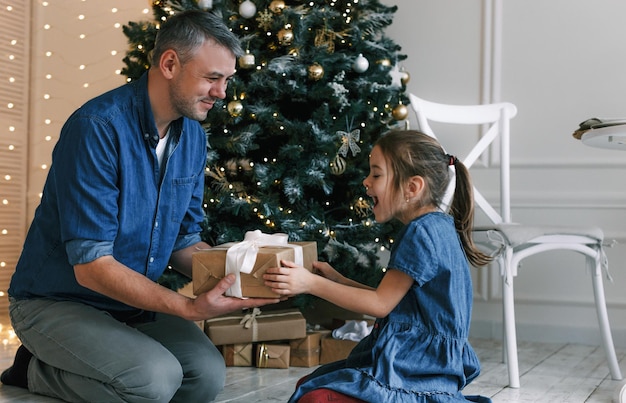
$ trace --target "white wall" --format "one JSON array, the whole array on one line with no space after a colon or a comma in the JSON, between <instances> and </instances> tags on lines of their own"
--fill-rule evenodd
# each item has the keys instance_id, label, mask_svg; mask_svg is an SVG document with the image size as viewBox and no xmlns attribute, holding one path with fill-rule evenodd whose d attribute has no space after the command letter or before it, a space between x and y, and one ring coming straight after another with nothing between
<instances>
[{"instance_id":1,"label":"white wall","mask_svg":"<svg viewBox=\"0 0 626 403\"><path fill-rule=\"evenodd\" d=\"M518 116L511 122L513 220L525 223L564 225L573 224L598 225L604 230L606 239L621 242L607 251L614 283L604 282L615 344L626 346L626 154L622 152L591 148L570 136L580 123L590 117L611 118L626 118L626 24L622 21L626 11L626 3L620 0L603 0L592 2L581 0L501 0L502 14L502 34L501 81L493 83L500 91L498 100L513 102L518 108ZM385 4L396 4L399 8L388 35L399 43L409 58L402 64L411 75L408 90L424 98L445 103L477 103L482 99L483 12L493 1L415 0L386 0ZM569 341L599 344L590 276L585 270L582 256L554 252L525 260L515 283L518 337L527 340ZM501 330L500 287L498 274L494 270L475 272L476 299L472 332L478 335L499 337Z\"/></svg>"}]
</instances>

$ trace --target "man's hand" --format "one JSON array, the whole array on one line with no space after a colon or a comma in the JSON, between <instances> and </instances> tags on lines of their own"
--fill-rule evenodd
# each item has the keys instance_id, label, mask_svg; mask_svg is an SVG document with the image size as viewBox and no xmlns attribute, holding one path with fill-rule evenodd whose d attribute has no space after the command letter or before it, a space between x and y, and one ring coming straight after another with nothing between
<instances>
[{"instance_id":1,"label":"man's hand","mask_svg":"<svg viewBox=\"0 0 626 403\"><path fill-rule=\"evenodd\" d=\"M231 287L235 281L235 276L231 274L222 279L213 289L197 296L192 303L193 307L192 311L194 312L193 317L187 318L191 320L203 320L211 318L235 311L250 308L276 303L280 301L279 297L275 299L267 298L256 298L242 299L234 297L229 297L224 295L227 289Z\"/></svg>"}]
</instances>

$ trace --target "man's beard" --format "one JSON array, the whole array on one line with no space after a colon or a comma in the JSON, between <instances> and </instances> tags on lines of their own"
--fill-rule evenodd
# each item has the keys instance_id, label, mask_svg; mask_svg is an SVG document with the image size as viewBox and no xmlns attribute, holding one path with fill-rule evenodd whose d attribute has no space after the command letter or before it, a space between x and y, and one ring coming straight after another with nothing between
<instances>
[{"instance_id":1,"label":"man's beard","mask_svg":"<svg viewBox=\"0 0 626 403\"><path fill-rule=\"evenodd\" d=\"M177 82L171 88L171 97L173 106L178 113L183 116L193 120L204 121L207 117L209 111L202 111L198 109L198 105L201 101L185 95L181 89Z\"/></svg>"}]
</instances>

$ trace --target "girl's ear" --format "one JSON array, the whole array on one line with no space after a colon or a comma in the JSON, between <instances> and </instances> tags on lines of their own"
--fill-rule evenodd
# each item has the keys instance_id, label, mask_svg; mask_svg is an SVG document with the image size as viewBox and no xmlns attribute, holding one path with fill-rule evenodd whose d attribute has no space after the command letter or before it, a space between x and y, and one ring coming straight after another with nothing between
<instances>
[{"instance_id":1,"label":"girl's ear","mask_svg":"<svg viewBox=\"0 0 626 403\"><path fill-rule=\"evenodd\" d=\"M404 197L407 199L418 197L421 197L426 185L426 183L423 177L417 175L413 175L415 176L410 177L408 183L407 183Z\"/></svg>"}]
</instances>

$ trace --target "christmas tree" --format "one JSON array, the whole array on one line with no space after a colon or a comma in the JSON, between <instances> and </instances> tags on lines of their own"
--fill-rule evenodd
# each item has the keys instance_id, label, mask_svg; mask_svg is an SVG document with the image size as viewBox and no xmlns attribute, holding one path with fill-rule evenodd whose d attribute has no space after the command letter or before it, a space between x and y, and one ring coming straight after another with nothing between
<instances>
[{"instance_id":1,"label":"christmas tree","mask_svg":"<svg viewBox=\"0 0 626 403\"><path fill-rule=\"evenodd\" d=\"M241 38L246 54L238 60L237 73L229 86L227 99L210 111L204 124L209 142L206 174L204 240L213 245L242 240L246 231L258 229L265 233L285 232L291 241L317 241L320 259L327 261L346 276L374 287L382 277L378 251L389 246L398 227L392 223L383 225L374 222L362 182L369 172L368 155L375 140L392 127L405 125L408 100L404 92L409 75L398 67L407 56L400 54L401 48L383 34L398 7L383 6L378 0L240 0L154 0L153 5L154 21L131 22L123 28L131 46L124 60L124 73L130 80L137 79L149 66L149 55L160 22L179 11L198 8L221 15L228 26ZM162 280L174 289L186 282L169 270Z\"/></svg>"}]
</instances>

